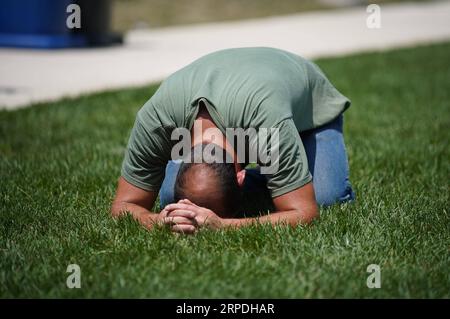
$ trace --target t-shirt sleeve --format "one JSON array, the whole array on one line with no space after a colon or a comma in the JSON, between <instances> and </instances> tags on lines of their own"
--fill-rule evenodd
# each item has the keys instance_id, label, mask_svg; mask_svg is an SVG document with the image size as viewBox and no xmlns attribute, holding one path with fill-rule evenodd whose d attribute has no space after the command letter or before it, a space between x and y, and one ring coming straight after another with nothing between
<instances>
[{"instance_id":1,"label":"t-shirt sleeve","mask_svg":"<svg viewBox=\"0 0 450 319\"><path fill-rule=\"evenodd\" d=\"M337 90L325 75L315 63L308 61L307 67L308 73L308 79L311 92L311 98L313 113L313 120L315 127L321 126L328 123L333 120L347 109L351 105L351 101Z\"/></svg>"},{"instance_id":2,"label":"t-shirt sleeve","mask_svg":"<svg viewBox=\"0 0 450 319\"><path fill-rule=\"evenodd\" d=\"M170 156L170 147L166 132L163 127L159 127L143 121L139 112L133 126L125 153L125 157L122 166L121 174L124 179L135 186L148 191L158 191L164 178L165 172L165 168Z\"/></svg>"},{"instance_id":3,"label":"t-shirt sleeve","mask_svg":"<svg viewBox=\"0 0 450 319\"><path fill-rule=\"evenodd\" d=\"M268 187L271 192L272 197L280 196L303 186L312 180L312 176L309 171L306 153L300 135L292 119L290 118L283 121L274 128L278 132L278 137L273 137L277 134L271 134L270 142L268 143L270 151L270 167L271 171L268 177ZM266 165L265 169L269 168Z\"/></svg>"}]
</instances>

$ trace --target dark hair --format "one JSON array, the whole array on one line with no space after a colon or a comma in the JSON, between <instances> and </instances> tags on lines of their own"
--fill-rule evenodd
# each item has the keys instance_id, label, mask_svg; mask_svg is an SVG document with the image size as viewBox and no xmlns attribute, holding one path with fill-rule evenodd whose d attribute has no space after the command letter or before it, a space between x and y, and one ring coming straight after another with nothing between
<instances>
[{"instance_id":1,"label":"dark hair","mask_svg":"<svg viewBox=\"0 0 450 319\"><path fill-rule=\"evenodd\" d=\"M204 200L197 202L189 198L188 182L190 177L193 178L188 173L194 168L209 170L212 176L214 176L214 182L217 187L217 193L220 195L224 213L214 212L223 217L232 217L236 215L241 198L241 190L238 184L236 174L234 162L230 160L230 156L221 146L204 143L195 146L191 149L191 153L188 155L189 161L183 161L178 172L175 184L174 193L175 202L185 198L192 200L197 205L202 206L209 201L206 193ZM206 157L203 152L208 146L213 152L207 152ZM202 160L200 160L199 155Z\"/></svg>"}]
</instances>

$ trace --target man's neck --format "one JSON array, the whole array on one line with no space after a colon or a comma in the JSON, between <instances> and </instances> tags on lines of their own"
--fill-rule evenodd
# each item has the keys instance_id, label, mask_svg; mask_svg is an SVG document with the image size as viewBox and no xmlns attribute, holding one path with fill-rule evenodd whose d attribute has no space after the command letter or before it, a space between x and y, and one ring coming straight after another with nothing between
<instances>
[{"instance_id":1,"label":"man's neck","mask_svg":"<svg viewBox=\"0 0 450 319\"><path fill-rule=\"evenodd\" d=\"M214 143L218 145L231 155L236 166L236 171L239 171L241 168L237 156L236 152L234 148L228 141L226 137L220 130L216 125L213 120L209 113L205 107L200 107L200 108L191 131L191 140L192 146L203 143Z\"/></svg>"}]
</instances>

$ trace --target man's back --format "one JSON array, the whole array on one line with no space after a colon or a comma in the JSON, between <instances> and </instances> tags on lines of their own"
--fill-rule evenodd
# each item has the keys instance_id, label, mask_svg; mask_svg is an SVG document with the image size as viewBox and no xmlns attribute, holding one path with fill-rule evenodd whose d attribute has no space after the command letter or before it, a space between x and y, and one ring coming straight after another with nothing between
<instances>
[{"instance_id":1,"label":"man's back","mask_svg":"<svg viewBox=\"0 0 450 319\"><path fill-rule=\"evenodd\" d=\"M191 122L185 120L192 108L202 98L206 99L218 113L212 115L220 128L273 127L287 118L293 118L298 131L304 131L324 124L332 120L349 106L349 101L336 90L314 64L294 54L276 48L242 48L222 50L202 57L175 73L165 80L158 91L149 102L152 106L150 111L162 114L160 118L169 118L173 120L176 127L190 127Z\"/></svg>"}]
</instances>

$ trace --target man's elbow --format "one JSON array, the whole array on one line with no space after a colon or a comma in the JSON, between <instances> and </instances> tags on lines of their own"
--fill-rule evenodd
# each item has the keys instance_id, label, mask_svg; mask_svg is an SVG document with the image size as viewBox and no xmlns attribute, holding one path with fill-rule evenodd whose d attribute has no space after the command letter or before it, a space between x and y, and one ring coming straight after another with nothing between
<instances>
[{"instance_id":1,"label":"man's elbow","mask_svg":"<svg viewBox=\"0 0 450 319\"><path fill-rule=\"evenodd\" d=\"M308 209L299 211L300 218L299 222L302 224L306 225L310 224L315 220L319 218L320 216L319 210L317 205L312 206L314 207L309 207Z\"/></svg>"}]
</instances>

